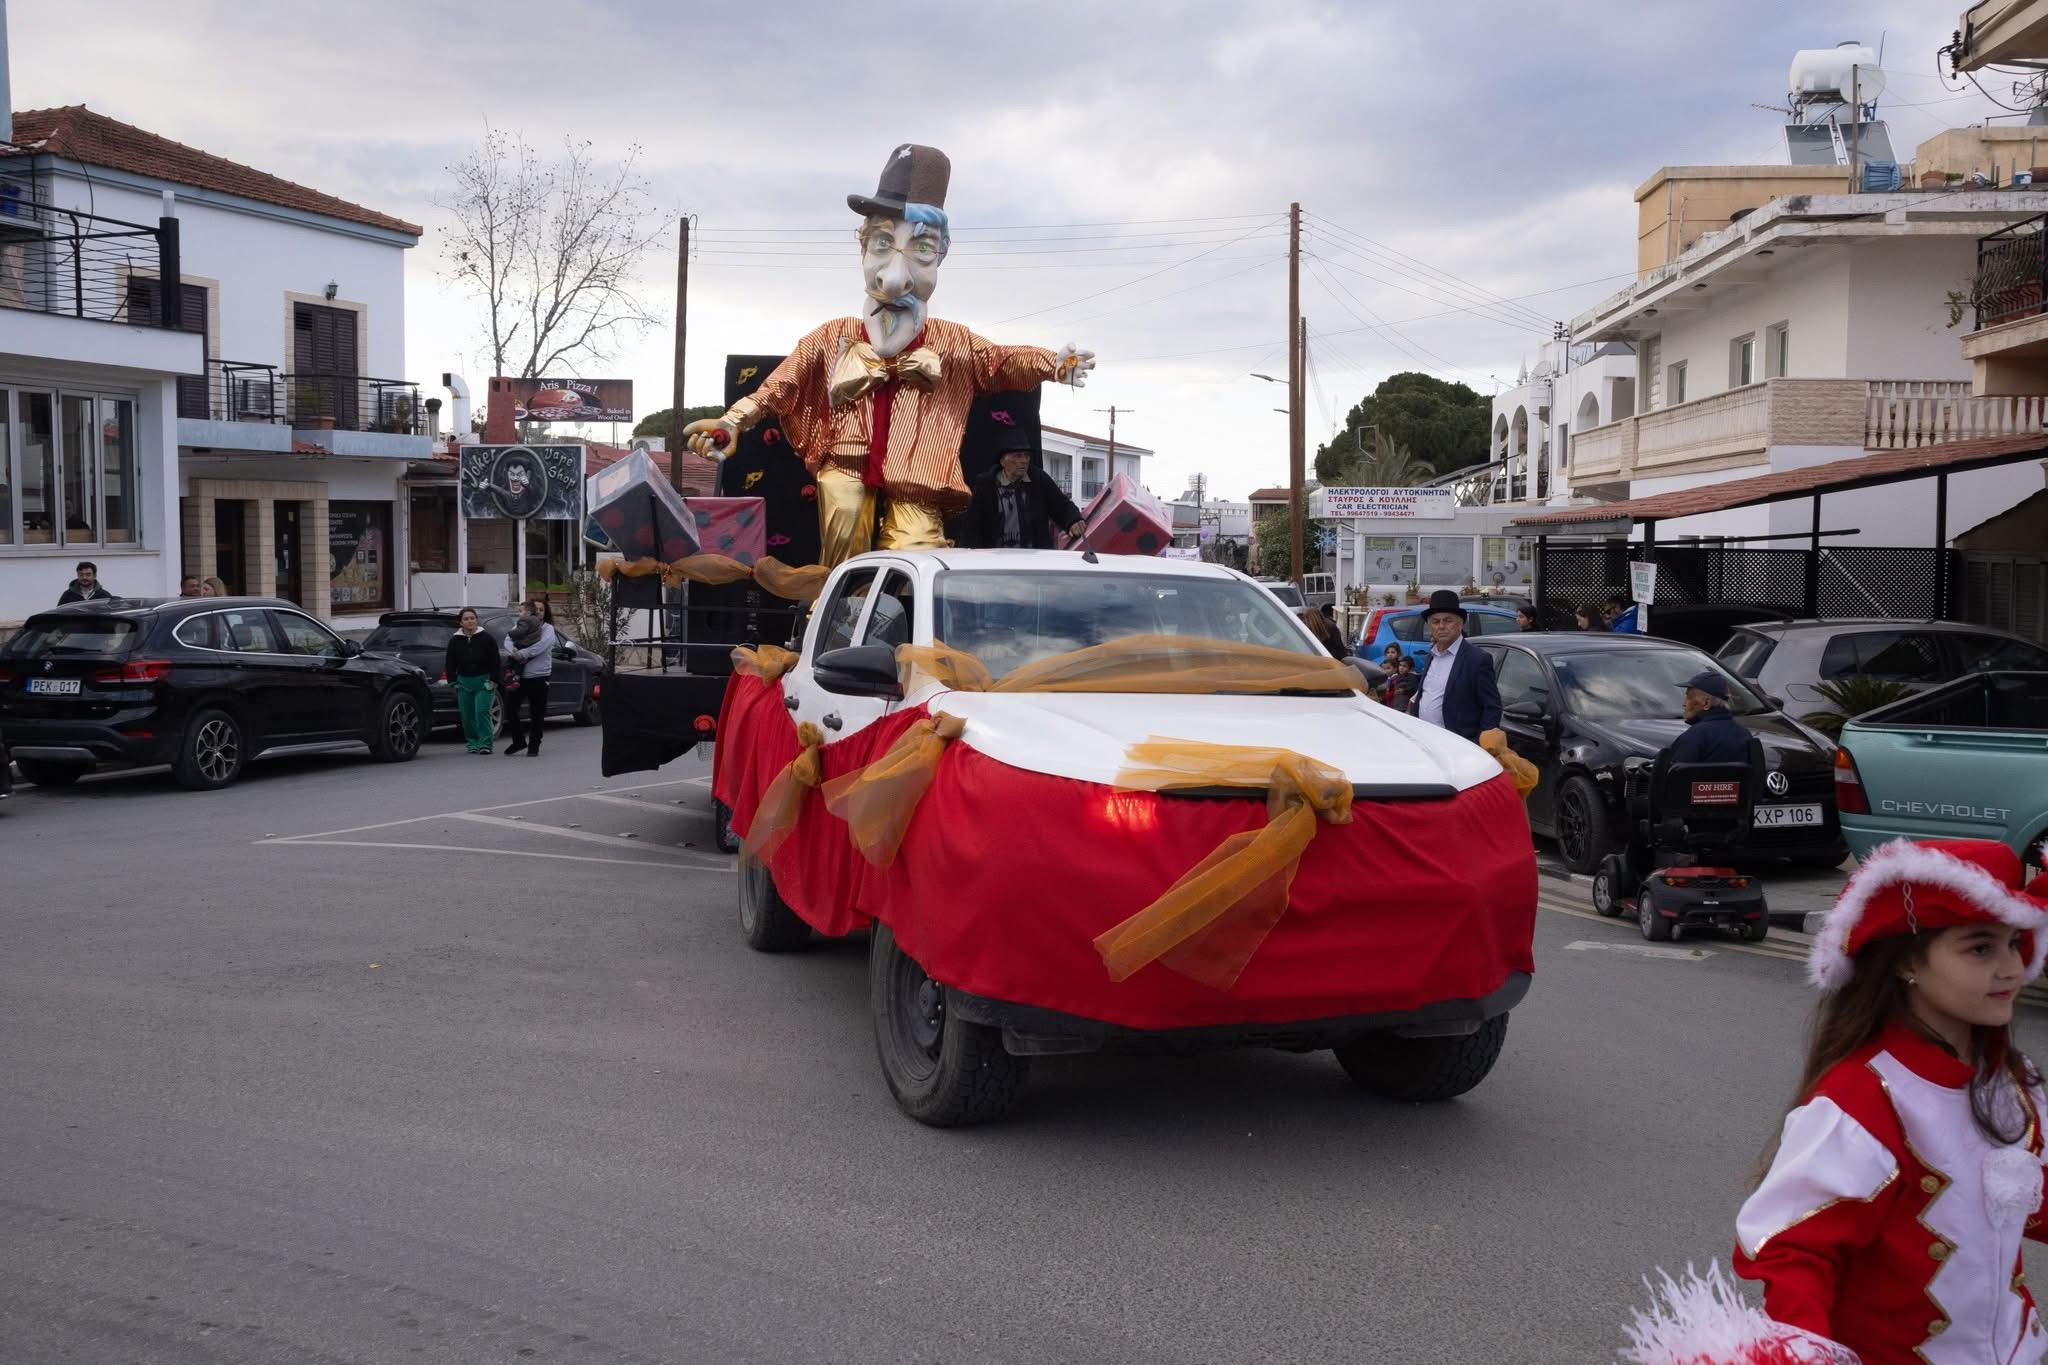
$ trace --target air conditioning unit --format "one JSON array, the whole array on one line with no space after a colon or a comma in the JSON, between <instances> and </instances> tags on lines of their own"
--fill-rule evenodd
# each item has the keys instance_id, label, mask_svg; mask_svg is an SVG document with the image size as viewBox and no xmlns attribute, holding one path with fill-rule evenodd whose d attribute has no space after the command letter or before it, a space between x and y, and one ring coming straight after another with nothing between
<instances>
[{"instance_id":1,"label":"air conditioning unit","mask_svg":"<svg viewBox=\"0 0 2048 1365\"><path fill-rule=\"evenodd\" d=\"M379 393L379 417L381 426L390 427L403 426L409 428L415 419L415 408L411 392L384 390Z\"/></svg>"},{"instance_id":2,"label":"air conditioning unit","mask_svg":"<svg viewBox=\"0 0 2048 1365\"><path fill-rule=\"evenodd\" d=\"M276 394L273 382L267 378L251 378L237 377L232 379L232 420L271 420L276 414Z\"/></svg>"}]
</instances>

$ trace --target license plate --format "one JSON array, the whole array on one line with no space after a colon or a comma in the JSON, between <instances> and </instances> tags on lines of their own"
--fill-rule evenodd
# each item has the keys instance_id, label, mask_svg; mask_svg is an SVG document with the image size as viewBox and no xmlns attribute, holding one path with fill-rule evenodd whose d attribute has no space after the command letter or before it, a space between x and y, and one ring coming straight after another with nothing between
<instances>
[{"instance_id":1,"label":"license plate","mask_svg":"<svg viewBox=\"0 0 2048 1365\"><path fill-rule=\"evenodd\" d=\"M1821 806L1816 804L1759 806L1753 809L1753 823L1756 828L1770 828L1819 826L1823 823Z\"/></svg>"},{"instance_id":2,"label":"license plate","mask_svg":"<svg viewBox=\"0 0 2048 1365\"><path fill-rule=\"evenodd\" d=\"M33 694L50 695L78 695L81 690L81 682L75 679L33 678L28 681L27 691Z\"/></svg>"}]
</instances>

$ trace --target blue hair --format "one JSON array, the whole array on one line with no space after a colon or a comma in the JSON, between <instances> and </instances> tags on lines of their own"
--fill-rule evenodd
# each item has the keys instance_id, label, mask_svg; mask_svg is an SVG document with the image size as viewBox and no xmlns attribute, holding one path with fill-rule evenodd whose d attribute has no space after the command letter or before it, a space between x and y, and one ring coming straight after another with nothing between
<instances>
[{"instance_id":1,"label":"blue hair","mask_svg":"<svg viewBox=\"0 0 2048 1365\"><path fill-rule=\"evenodd\" d=\"M904 210L904 219L910 223L937 228L941 255L949 254L950 248L949 220L943 209L922 203L907 203Z\"/></svg>"}]
</instances>

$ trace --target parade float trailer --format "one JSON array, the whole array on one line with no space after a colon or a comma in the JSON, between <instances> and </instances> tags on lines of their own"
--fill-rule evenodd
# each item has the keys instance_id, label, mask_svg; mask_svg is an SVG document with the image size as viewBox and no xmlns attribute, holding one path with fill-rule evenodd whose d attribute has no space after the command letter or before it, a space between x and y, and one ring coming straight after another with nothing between
<instances>
[{"instance_id":1,"label":"parade float trailer","mask_svg":"<svg viewBox=\"0 0 2048 1365\"><path fill-rule=\"evenodd\" d=\"M738 881L739 920L749 946L774 952L870 930L870 1013L884 1076L902 1110L941 1126L996 1119L1017 1101L1032 1056L1112 1049L1183 1050L1222 1045L1331 1050L1361 1088L1401 1100L1445 1100L1477 1086L1501 1054L1508 1015L1530 986L1537 876L1520 795L1498 761L1467 741L1369 701L1354 668L1328 658L1302 624L1248 578L1220 566L1128 556L1026 551L922 550L861 554L834 570L796 650L740 650L718 721L713 790L746 840Z\"/></svg>"}]
</instances>

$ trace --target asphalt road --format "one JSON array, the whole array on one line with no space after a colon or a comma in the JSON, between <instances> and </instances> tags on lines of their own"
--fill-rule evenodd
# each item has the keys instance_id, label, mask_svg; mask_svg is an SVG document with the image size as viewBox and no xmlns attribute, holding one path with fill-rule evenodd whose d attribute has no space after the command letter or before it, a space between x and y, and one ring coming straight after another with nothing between
<instances>
[{"instance_id":1,"label":"asphalt road","mask_svg":"<svg viewBox=\"0 0 2048 1365\"><path fill-rule=\"evenodd\" d=\"M768 958L739 943L730 860L711 853L706 769L688 758L658 774L601 782L595 733L560 727L537 758L476 758L443 741L397 769L342 755L257 766L235 789L197 796L143 774L0 801L0 1360L182 1365L537 1362L1574 1362L1610 1360L1645 1271L1725 1254L1747 1170L1792 1081L1807 996L1790 952L1708 941L1649 956L1630 930L1583 914L1584 889L1547 881L1535 987L1487 1084L1448 1106L1404 1107L1361 1097L1327 1055L1217 1054L1186 1060L1078 1058L1041 1061L1022 1112L998 1128L931 1132L898 1115L880 1081L866 1018L864 943Z\"/></svg>"}]
</instances>

